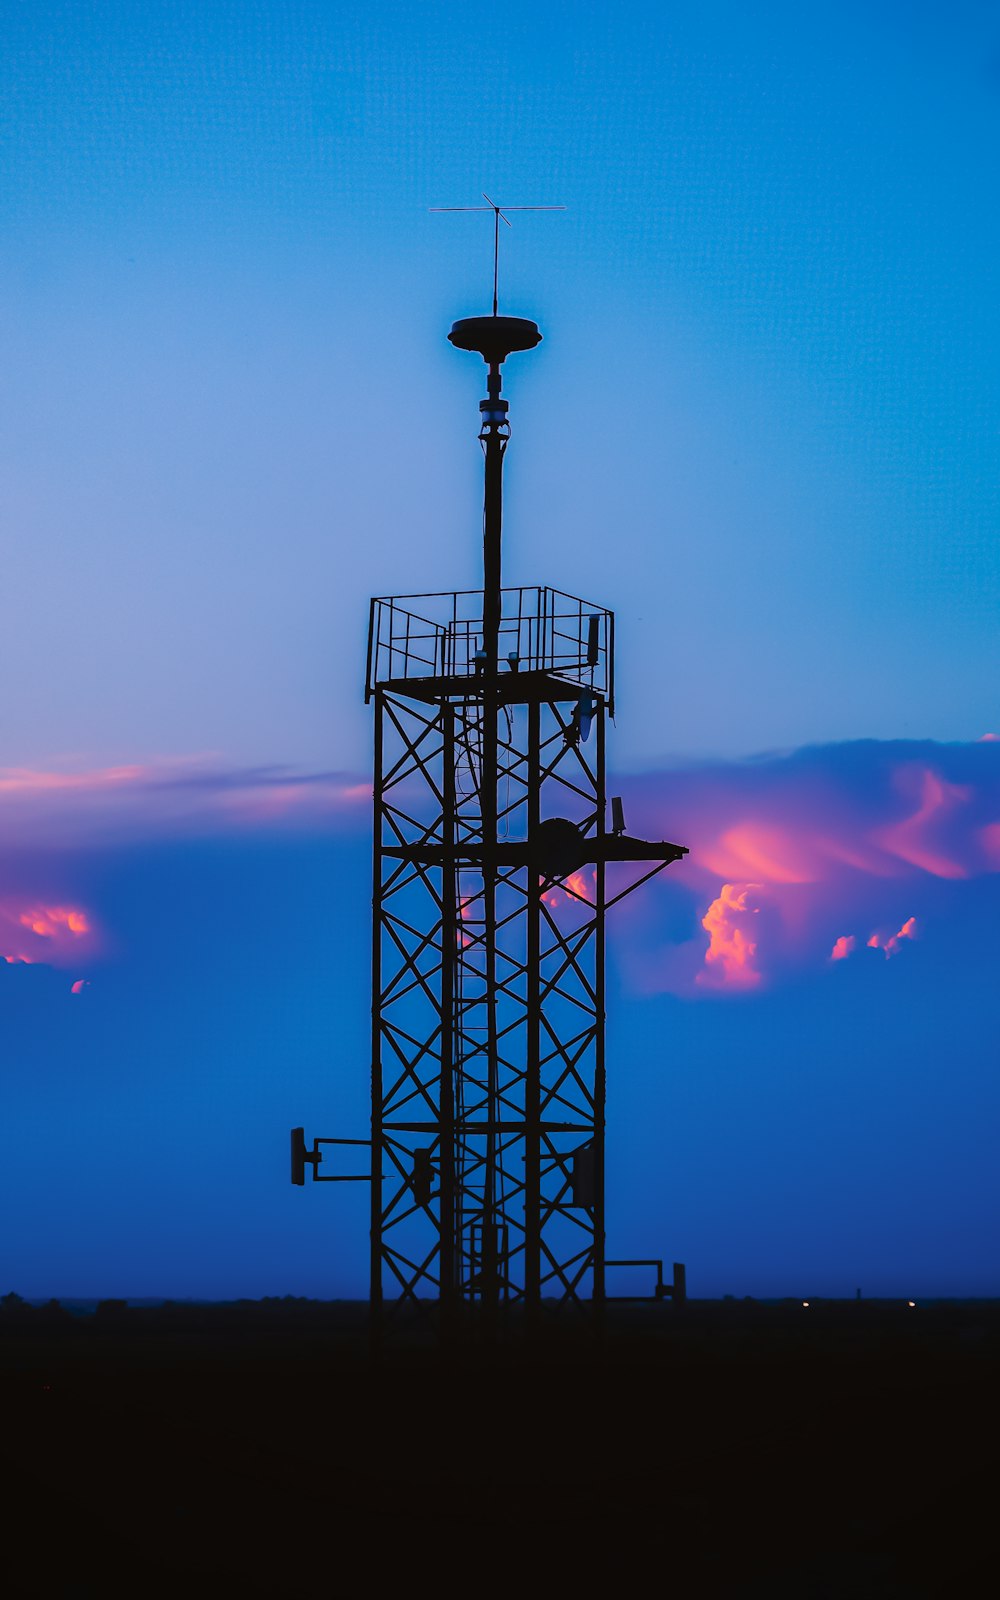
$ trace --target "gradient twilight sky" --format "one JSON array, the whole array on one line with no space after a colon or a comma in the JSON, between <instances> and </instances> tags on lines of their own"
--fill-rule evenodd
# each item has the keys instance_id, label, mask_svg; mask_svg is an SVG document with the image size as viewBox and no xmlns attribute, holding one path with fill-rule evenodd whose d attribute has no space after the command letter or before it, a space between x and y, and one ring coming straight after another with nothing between
<instances>
[{"instance_id":1,"label":"gradient twilight sky","mask_svg":"<svg viewBox=\"0 0 1000 1600\"><path fill-rule=\"evenodd\" d=\"M492 232L485 216L431 216L430 205L564 203L564 214L519 217L502 241L501 308L538 319L546 342L508 367L506 580L553 583L616 609L620 709L611 758L632 806L693 854L621 929L611 1043L628 1059L612 1101L611 1159L646 1174L637 1194L611 1195L629 1250L688 1257L694 1292L999 1291L990 1241L998 1218L995 984L1000 748L1000 600L996 152L1000 105L1000 18L994 5L921 3L434 6L42 1L3 7L0 472L5 551L0 638L0 996L9 1065L0 1199L27 1222L0 1265L20 1293L357 1292L365 1253L361 1206L321 1189L304 1198L281 1189L287 1125L364 1118L366 981L356 928L368 918L365 782L371 743L362 694L368 596L477 584L480 552L479 366L445 342L453 318L488 308Z\"/></svg>"}]
</instances>

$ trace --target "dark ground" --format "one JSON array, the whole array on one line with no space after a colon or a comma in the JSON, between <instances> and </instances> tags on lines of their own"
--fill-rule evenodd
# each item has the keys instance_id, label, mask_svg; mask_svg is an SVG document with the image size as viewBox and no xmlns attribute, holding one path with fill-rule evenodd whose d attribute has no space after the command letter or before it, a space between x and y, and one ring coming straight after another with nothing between
<instances>
[{"instance_id":1,"label":"dark ground","mask_svg":"<svg viewBox=\"0 0 1000 1600\"><path fill-rule=\"evenodd\" d=\"M834 1597L955 1596L997 1592L999 1304L711 1303L614 1309L603 1339L559 1325L534 1342L467 1343L448 1352L410 1338L369 1356L361 1306L267 1300L230 1306L105 1307L91 1316L8 1305L0 1313L0 1394L7 1479L0 1593L45 1596L365 1593L583 1595L592 1593Z\"/></svg>"}]
</instances>

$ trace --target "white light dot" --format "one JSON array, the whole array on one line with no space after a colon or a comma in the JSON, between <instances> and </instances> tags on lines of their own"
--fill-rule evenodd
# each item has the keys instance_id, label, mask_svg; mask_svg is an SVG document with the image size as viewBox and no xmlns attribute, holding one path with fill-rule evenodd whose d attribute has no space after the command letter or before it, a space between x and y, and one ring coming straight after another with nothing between
<instances>
[{"instance_id":1,"label":"white light dot","mask_svg":"<svg viewBox=\"0 0 1000 1600\"><path fill-rule=\"evenodd\" d=\"M808 1308L809 1306L809 1302L805 1301L806 1302L802 1302L802 1304L804 1308Z\"/></svg>"}]
</instances>

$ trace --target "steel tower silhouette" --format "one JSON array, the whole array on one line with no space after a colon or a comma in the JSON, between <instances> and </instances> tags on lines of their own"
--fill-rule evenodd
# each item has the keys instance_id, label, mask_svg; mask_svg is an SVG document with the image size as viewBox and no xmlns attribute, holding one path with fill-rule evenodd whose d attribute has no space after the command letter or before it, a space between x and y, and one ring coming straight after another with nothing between
<instances>
[{"instance_id":1,"label":"steel tower silhouette","mask_svg":"<svg viewBox=\"0 0 1000 1600\"><path fill-rule=\"evenodd\" d=\"M495 314L457 321L448 336L455 348L480 354L488 368L479 435L485 466L482 590L379 598L371 601L366 698L374 707L374 828L370 1140L316 1139L308 1148L301 1127L292 1131L292 1179L371 1182L371 1304L377 1315L415 1303L448 1325L470 1308L523 1307L529 1319L544 1306L605 1302L607 1264L657 1266L656 1297L684 1298L683 1267L665 1284L660 1263L607 1262L604 1205L606 916L623 897L687 852L680 845L634 839L626 833L621 801L605 794L606 721L614 712L614 619L611 611L549 587L503 587L501 568L502 479L510 431L500 372L508 355L538 346L542 336L533 321ZM320 1172L326 1145L359 1145L371 1150L368 1173Z\"/></svg>"}]
</instances>

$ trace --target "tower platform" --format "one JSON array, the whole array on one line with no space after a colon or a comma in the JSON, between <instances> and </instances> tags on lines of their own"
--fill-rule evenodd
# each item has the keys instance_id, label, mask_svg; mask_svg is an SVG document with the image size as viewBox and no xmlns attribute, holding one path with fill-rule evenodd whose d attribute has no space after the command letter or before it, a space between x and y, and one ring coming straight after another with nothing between
<instances>
[{"instance_id":1,"label":"tower platform","mask_svg":"<svg viewBox=\"0 0 1000 1600\"><path fill-rule=\"evenodd\" d=\"M614 715L614 614L605 608L551 587L503 588L496 652L500 674L495 686L499 703L529 703L540 700L572 700L585 690L602 699ZM424 700L469 696L484 671L483 590L374 598L371 603L365 700L370 701L377 686Z\"/></svg>"}]
</instances>

